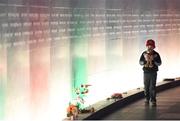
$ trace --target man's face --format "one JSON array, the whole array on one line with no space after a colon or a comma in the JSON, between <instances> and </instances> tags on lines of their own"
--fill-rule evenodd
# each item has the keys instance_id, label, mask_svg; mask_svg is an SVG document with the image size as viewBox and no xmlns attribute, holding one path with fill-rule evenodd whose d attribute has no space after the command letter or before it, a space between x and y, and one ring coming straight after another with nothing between
<instances>
[{"instance_id":1,"label":"man's face","mask_svg":"<svg viewBox=\"0 0 180 121\"><path fill-rule=\"evenodd\" d=\"M148 45L147 48L148 51L151 51L155 48L151 45Z\"/></svg>"}]
</instances>

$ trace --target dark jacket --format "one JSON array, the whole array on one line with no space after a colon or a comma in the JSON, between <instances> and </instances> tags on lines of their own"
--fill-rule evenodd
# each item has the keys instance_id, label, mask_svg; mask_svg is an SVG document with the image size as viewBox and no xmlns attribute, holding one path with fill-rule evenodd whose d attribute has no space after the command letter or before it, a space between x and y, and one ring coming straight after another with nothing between
<instances>
[{"instance_id":1,"label":"dark jacket","mask_svg":"<svg viewBox=\"0 0 180 121\"><path fill-rule=\"evenodd\" d=\"M153 62L152 60L153 67L149 68L151 67L146 67L144 66L147 62L145 59L145 55L147 52L148 51L144 51L141 56L139 62L140 65L143 65L143 70L145 73L153 72L157 72L158 70L158 66L160 66L162 62L161 59L160 55L159 54L159 53L154 50L153 50L152 54L154 58Z\"/></svg>"}]
</instances>

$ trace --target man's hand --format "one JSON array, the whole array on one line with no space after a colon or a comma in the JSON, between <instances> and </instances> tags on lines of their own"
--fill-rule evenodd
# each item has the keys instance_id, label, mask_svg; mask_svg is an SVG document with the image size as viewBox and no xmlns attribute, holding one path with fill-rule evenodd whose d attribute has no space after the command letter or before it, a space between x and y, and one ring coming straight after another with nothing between
<instances>
[{"instance_id":1,"label":"man's hand","mask_svg":"<svg viewBox=\"0 0 180 121\"><path fill-rule=\"evenodd\" d=\"M145 55L145 59L148 63L150 61L152 57L150 57L150 56L147 52Z\"/></svg>"},{"instance_id":2,"label":"man's hand","mask_svg":"<svg viewBox=\"0 0 180 121\"><path fill-rule=\"evenodd\" d=\"M148 53L145 54L145 59L147 62L145 65L145 67L153 67L153 66L152 62L154 58L153 55L152 55Z\"/></svg>"}]
</instances>

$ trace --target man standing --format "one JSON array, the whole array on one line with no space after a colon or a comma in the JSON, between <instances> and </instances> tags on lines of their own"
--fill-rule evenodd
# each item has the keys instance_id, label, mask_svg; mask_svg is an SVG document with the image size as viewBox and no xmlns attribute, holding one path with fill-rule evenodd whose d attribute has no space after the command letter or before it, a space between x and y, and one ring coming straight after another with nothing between
<instances>
[{"instance_id":1,"label":"man standing","mask_svg":"<svg viewBox=\"0 0 180 121\"><path fill-rule=\"evenodd\" d=\"M139 61L140 65L144 66L143 67L144 77L144 92L146 100L145 101L145 105L149 105L149 101L153 102L152 103L152 106L156 106L156 82L157 76L158 66L160 66L162 62L161 63L161 58L159 54L159 53L154 50L155 48L155 41L151 39L150 39L146 41L146 44L147 50L143 52L141 56Z\"/></svg>"}]
</instances>

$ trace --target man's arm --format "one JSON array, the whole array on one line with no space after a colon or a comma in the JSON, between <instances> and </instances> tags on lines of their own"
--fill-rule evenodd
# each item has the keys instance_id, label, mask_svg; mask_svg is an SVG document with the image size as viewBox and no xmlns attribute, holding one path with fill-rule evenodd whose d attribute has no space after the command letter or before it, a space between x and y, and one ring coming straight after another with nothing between
<instances>
[{"instance_id":1,"label":"man's arm","mask_svg":"<svg viewBox=\"0 0 180 121\"><path fill-rule=\"evenodd\" d=\"M144 53L143 52L140 58L139 63L141 65L145 65L147 62L144 57Z\"/></svg>"},{"instance_id":2,"label":"man's arm","mask_svg":"<svg viewBox=\"0 0 180 121\"><path fill-rule=\"evenodd\" d=\"M157 53L157 55L154 59L154 63L156 66L160 66L162 63L160 55Z\"/></svg>"}]
</instances>

